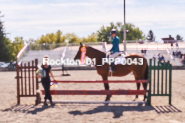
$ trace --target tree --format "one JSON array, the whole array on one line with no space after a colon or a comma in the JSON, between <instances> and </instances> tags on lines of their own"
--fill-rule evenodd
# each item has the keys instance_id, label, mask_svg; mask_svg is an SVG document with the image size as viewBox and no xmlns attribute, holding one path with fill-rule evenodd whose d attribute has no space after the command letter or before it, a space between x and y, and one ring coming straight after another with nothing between
<instances>
[{"instance_id":1,"label":"tree","mask_svg":"<svg viewBox=\"0 0 185 123\"><path fill-rule=\"evenodd\" d=\"M62 36L62 33L59 29L56 33L56 43L64 43L66 39L66 36Z\"/></svg>"},{"instance_id":2,"label":"tree","mask_svg":"<svg viewBox=\"0 0 185 123\"><path fill-rule=\"evenodd\" d=\"M107 26L108 27L103 26L100 28L101 29L97 31L98 35L98 41L104 41L109 42L110 34L110 32L112 28Z\"/></svg>"},{"instance_id":3,"label":"tree","mask_svg":"<svg viewBox=\"0 0 185 123\"><path fill-rule=\"evenodd\" d=\"M182 42L183 39L184 38L179 35L177 35L176 38L176 40L181 40Z\"/></svg>"},{"instance_id":4,"label":"tree","mask_svg":"<svg viewBox=\"0 0 185 123\"><path fill-rule=\"evenodd\" d=\"M63 33L59 30L55 33L49 33L45 35L42 35L40 39L39 38L37 42L40 44L44 44L42 43L49 44L64 43L65 43L66 38L67 37L61 34Z\"/></svg>"},{"instance_id":5,"label":"tree","mask_svg":"<svg viewBox=\"0 0 185 123\"><path fill-rule=\"evenodd\" d=\"M150 30L147 36L147 40L150 41L155 41L155 38L154 34L152 30Z\"/></svg>"},{"instance_id":6,"label":"tree","mask_svg":"<svg viewBox=\"0 0 185 123\"><path fill-rule=\"evenodd\" d=\"M85 37L80 39L82 43L83 42L97 42L98 41L97 38L97 34L93 33L86 38Z\"/></svg>"},{"instance_id":7,"label":"tree","mask_svg":"<svg viewBox=\"0 0 185 123\"><path fill-rule=\"evenodd\" d=\"M0 61L10 61L11 59L11 54L10 49L11 41L7 38L6 37L5 29L4 28L3 23L0 19Z\"/></svg>"},{"instance_id":8,"label":"tree","mask_svg":"<svg viewBox=\"0 0 185 123\"><path fill-rule=\"evenodd\" d=\"M11 40L6 37L5 29L3 25L3 23L0 19L0 61L12 61L14 60L15 62L16 58L16 57L19 52L24 46L24 42L22 37L16 37L14 41L12 43Z\"/></svg>"},{"instance_id":9,"label":"tree","mask_svg":"<svg viewBox=\"0 0 185 123\"><path fill-rule=\"evenodd\" d=\"M12 59L12 60L16 60L16 57L21 49L24 47L24 42L22 37L15 37L15 38L11 45Z\"/></svg>"},{"instance_id":10,"label":"tree","mask_svg":"<svg viewBox=\"0 0 185 123\"><path fill-rule=\"evenodd\" d=\"M116 29L118 33L116 34L119 36L120 40L121 43L123 40L123 33L124 25L121 25L123 24L119 22L115 24L112 22L111 21L110 26L105 26L107 27L103 26L100 28L101 29L97 31L98 34L97 35L98 41L103 41L110 42L111 34L110 36L111 29L115 28ZM129 33L127 33L127 37L126 40L135 40L144 39L145 37L142 31L137 27L134 26L136 25L129 23L127 23L126 26L126 30L129 30Z\"/></svg>"},{"instance_id":11,"label":"tree","mask_svg":"<svg viewBox=\"0 0 185 123\"><path fill-rule=\"evenodd\" d=\"M82 41L80 39L76 34L72 33L68 33L64 36L66 36L66 39L68 43L77 43Z\"/></svg>"},{"instance_id":12,"label":"tree","mask_svg":"<svg viewBox=\"0 0 185 123\"><path fill-rule=\"evenodd\" d=\"M30 39L25 41L26 44L35 44L39 41L32 38L30 38Z\"/></svg>"}]
</instances>

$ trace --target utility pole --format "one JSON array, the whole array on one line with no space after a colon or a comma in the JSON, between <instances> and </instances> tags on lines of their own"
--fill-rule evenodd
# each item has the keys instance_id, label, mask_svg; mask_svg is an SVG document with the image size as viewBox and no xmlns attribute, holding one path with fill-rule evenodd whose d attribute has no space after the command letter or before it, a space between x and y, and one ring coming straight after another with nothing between
<instances>
[{"instance_id":1,"label":"utility pole","mask_svg":"<svg viewBox=\"0 0 185 123\"><path fill-rule=\"evenodd\" d=\"M124 26L123 37L124 41L123 39L124 42L123 44L124 46L124 51L126 51L126 24L125 11L125 0L124 1L124 6L123 4L124 14Z\"/></svg>"}]
</instances>

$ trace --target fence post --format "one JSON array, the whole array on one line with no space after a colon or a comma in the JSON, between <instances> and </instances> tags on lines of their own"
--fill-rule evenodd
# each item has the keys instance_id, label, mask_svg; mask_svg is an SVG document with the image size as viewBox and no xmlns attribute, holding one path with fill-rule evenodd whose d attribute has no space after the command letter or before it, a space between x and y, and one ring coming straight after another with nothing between
<instances>
[{"instance_id":1,"label":"fence post","mask_svg":"<svg viewBox=\"0 0 185 123\"><path fill-rule=\"evenodd\" d=\"M171 92L172 82L171 84L172 76L171 78L172 72L172 65L170 63L169 70L169 105L171 105L171 96L172 96Z\"/></svg>"},{"instance_id":2,"label":"fence post","mask_svg":"<svg viewBox=\"0 0 185 123\"><path fill-rule=\"evenodd\" d=\"M160 61L158 61L157 68L157 93L159 96L159 79L160 73L159 75L160 71L160 67L159 64L160 66Z\"/></svg>"},{"instance_id":3,"label":"fence post","mask_svg":"<svg viewBox=\"0 0 185 123\"><path fill-rule=\"evenodd\" d=\"M150 59L149 68L149 86L148 97L147 101L148 105L151 105L151 85L152 87L151 81L152 67L152 59Z\"/></svg>"},{"instance_id":4,"label":"fence post","mask_svg":"<svg viewBox=\"0 0 185 123\"><path fill-rule=\"evenodd\" d=\"M18 63L16 68L17 74L17 104L20 104L20 88L19 75L19 67Z\"/></svg>"},{"instance_id":5,"label":"fence post","mask_svg":"<svg viewBox=\"0 0 185 123\"><path fill-rule=\"evenodd\" d=\"M164 64L165 64L167 63L162 63L161 68L161 94L163 94L163 71L165 67L164 68Z\"/></svg>"},{"instance_id":6,"label":"fence post","mask_svg":"<svg viewBox=\"0 0 185 123\"><path fill-rule=\"evenodd\" d=\"M153 79L153 94L155 94L155 92L156 86L155 88L156 84L156 80L155 82L156 74L156 62L155 58L153 62L154 64L153 69L154 73L153 76L154 74Z\"/></svg>"}]
</instances>

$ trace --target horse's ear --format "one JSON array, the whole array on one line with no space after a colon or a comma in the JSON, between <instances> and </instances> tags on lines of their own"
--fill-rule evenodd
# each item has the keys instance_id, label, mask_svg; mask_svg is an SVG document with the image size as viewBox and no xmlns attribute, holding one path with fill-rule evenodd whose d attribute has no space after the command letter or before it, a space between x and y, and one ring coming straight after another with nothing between
<instances>
[{"instance_id":1,"label":"horse's ear","mask_svg":"<svg viewBox=\"0 0 185 123\"><path fill-rule=\"evenodd\" d=\"M81 48L83 45L81 41L80 44Z\"/></svg>"}]
</instances>

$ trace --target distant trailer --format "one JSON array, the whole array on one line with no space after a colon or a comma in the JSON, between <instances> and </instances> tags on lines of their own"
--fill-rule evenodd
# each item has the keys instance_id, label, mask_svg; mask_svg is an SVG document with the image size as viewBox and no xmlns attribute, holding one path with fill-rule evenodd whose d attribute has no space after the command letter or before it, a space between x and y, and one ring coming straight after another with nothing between
<instances>
[{"instance_id":1,"label":"distant trailer","mask_svg":"<svg viewBox=\"0 0 185 123\"><path fill-rule=\"evenodd\" d=\"M173 43L177 42L177 40L163 40L164 43Z\"/></svg>"},{"instance_id":2,"label":"distant trailer","mask_svg":"<svg viewBox=\"0 0 185 123\"><path fill-rule=\"evenodd\" d=\"M176 41L173 37L172 38L170 34L168 38L160 38L162 39L164 43L175 43Z\"/></svg>"}]
</instances>

